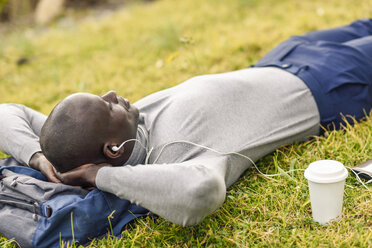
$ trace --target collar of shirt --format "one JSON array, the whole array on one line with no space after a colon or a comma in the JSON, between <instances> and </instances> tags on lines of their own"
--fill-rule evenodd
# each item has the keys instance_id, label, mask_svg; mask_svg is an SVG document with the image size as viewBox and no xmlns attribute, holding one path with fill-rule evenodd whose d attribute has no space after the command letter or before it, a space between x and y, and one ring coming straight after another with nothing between
<instances>
[{"instance_id":1,"label":"collar of shirt","mask_svg":"<svg viewBox=\"0 0 372 248\"><path fill-rule=\"evenodd\" d=\"M141 118L138 126L136 138L139 141L136 141L132 152L129 158L124 164L125 165L131 165L144 164L146 157L147 154L145 149L143 148L147 147L148 133L145 128L144 124L141 120ZM142 147L143 144L144 147Z\"/></svg>"}]
</instances>

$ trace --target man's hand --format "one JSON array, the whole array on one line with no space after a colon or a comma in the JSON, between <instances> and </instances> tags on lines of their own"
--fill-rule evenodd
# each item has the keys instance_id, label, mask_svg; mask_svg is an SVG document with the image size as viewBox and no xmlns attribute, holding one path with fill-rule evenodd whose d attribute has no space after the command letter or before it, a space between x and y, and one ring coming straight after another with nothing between
<instances>
[{"instance_id":1,"label":"man's hand","mask_svg":"<svg viewBox=\"0 0 372 248\"><path fill-rule=\"evenodd\" d=\"M80 186L84 188L87 188L96 187L96 182L95 184L97 174L99 169L105 166L110 166L112 165L105 163L104 163L96 165L97 164L86 164L76 168L70 171L63 173L56 172L57 179L58 177L62 183L71 185L76 186Z\"/></svg>"},{"instance_id":2,"label":"man's hand","mask_svg":"<svg viewBox=\"0 0 372 248\"><path fill-rule=\"evenodd\" d=\"M39 171L51 182L57 183L61 183L61 181L56 177L53 166L52 165L47 159L42 152L36 152L31 158L29 162L29 165L30 167Z\"/></svg>"}]
</instances>

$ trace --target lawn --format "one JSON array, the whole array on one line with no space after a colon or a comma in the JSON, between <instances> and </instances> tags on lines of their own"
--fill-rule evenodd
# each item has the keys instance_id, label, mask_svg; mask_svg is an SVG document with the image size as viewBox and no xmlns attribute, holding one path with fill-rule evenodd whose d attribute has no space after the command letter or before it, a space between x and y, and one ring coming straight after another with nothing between
<instances>
[{"instance_id":1,"label":"lawn","mask_svg":"<svg viewBox=\"0 0 372 248\"><path fill-rule=\"evenodd\" d=\"M161 0L148 3L132 2L121 10L107 15L84 17L79 14L64 17L47 28L22 29L3 33L0 43L0 102L14 102L24 104L48 115L56 103L71 93L82 91L103 95L106 91L113 89L133 102L153 92L170 87L196 75L223 72L244 68L252 64L277 44L291 36L314 30L344 25L358 18L372 17L372 2L368 0L351 1L347 0L312 1L266 0L186 0L182 1ZM111 247L134 246L148 247L169 246L196 247L201 246L224 247L372 247L372 215L371 192L362 187L352 175L347 178L345 188L343 218L326 226L321 226L312 220L307 184L302 171L270 179L261 176L252 168L246 172L236 184L228 189L226 200L222 207L197 226L184 228L170 223L160 218L156 220L147 219L137 220L135 228L125 231L120 239L109 237L102 240L94 240L89 247ZM282 148L260 160L258 166L263 172L272 173L293 168L306 168L310 162L321 159L335 159L350 167L372 158L372 114L366 121L353 127L349 126L338 132L328 132L322 137L317 137L306 143L290 145ZM15 247L10 241L0 237L0 247ZM29 63L17 65L17 59L27 58Z\"/></svg>"}]
</instances>

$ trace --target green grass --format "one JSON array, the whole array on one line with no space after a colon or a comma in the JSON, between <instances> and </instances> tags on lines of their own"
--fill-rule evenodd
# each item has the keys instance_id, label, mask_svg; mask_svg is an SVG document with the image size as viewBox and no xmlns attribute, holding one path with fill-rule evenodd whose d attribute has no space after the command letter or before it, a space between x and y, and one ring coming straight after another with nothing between
<instances>
[{"instance_id":1,"label":"green grass","mask_svg":"<svg viewBox=\"0 0 372 248\"><path fill-rule=\"evenodd\" d=\"M358 18L372 17L372 2L368 0L351 1L347 0L311 1L268 0L264 1L252 0L196 0L182 1L160 0L149 4L135 3L110 16L100 20L84 19L71 26L54 24L46 30L38 29L14 31L2 36L0 43L0 101L21 103L48 114L54 105L64 97L74 92L83 91L100 94L112 89L125 96L131 101L135 101L153 92L175 85L195 75L223 72L244 68L253 63L277 44L290 36L314 30L346 24ZM307 182L302 172L294 172L289 179L283 176L267 180L251 168L234 186L228 189L226 201L221 208L197 226L184 228L170 223L162 219L152 220L148 219L138 220L135 228L125 231L121 239L108 237L102 240L94 240L90 247L110 247L133 246L149 247L168 246L195 247L199 246L238 247L372 247L371 193L365 189L351 176L347 179L344 198L343 219L326 226L319 225L312 221ZM367 121L337 132L328 132L327 137L315 138L309 142L284 147L260 160L258 165L262 171L269 173L278 172L278 167L287 170L291 168L306 168L310 162L320 159L335 159L350 167L371 158L372 150L372 114ZM15 62L22 57L30 57L31 63L18 67ZM0 247L14 247L4 238L0 238Z\"/></svg>"}]
</instances>

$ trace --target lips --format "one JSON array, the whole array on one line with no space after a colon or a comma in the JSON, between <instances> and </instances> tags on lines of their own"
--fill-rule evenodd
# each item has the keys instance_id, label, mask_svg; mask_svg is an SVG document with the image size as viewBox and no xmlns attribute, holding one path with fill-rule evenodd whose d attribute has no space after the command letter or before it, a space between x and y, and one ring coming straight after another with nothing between
<instances>
[{"instance_id":1,"label":"lips","mask_svg":"<svg viewBox=\"0 0 372 248\"><path fill-rule=\"evenodd\" d=\"M123 104L126 109L129 110L130 106L130 102L126 99L122 97L119 97L119 98Z\"/></svg>"}]
</instances>

